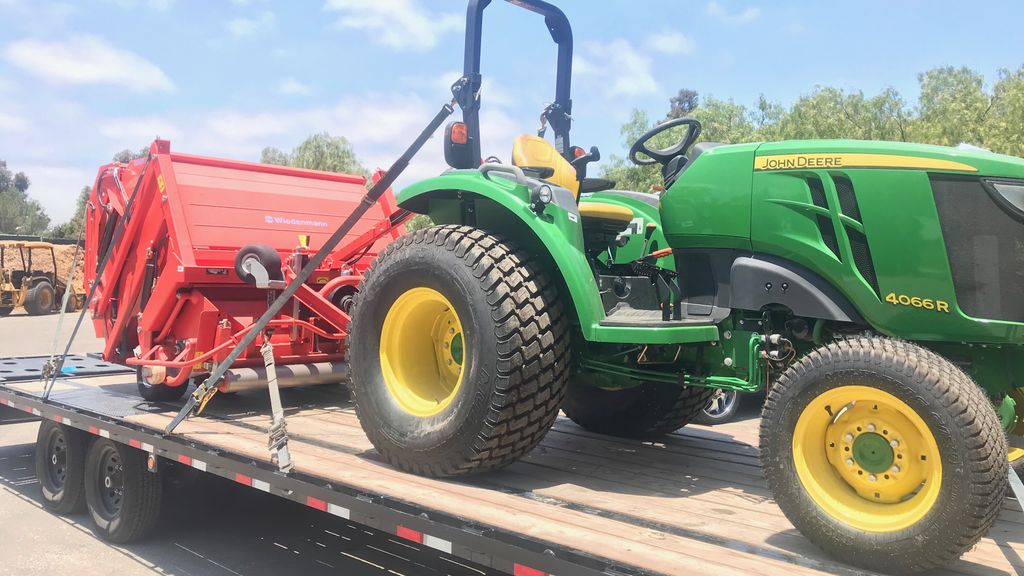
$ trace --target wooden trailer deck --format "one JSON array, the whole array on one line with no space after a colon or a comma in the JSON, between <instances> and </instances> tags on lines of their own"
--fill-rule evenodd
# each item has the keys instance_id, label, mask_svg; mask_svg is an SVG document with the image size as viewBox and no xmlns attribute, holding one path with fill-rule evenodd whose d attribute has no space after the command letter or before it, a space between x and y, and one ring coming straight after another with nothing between
<instances>
[{"instance_id":1,"label":"wooden trailer deck","mask_svg":"<svg viewBox=\"0 0 1024 576\"><path fill-rule=\"evenodd\" d=\"M865 574L828 558L793 528L770 498L759 467L754 422L728 428L738 432L732 436L711 428L690 426L659 442L630 441L588 433L561 417L541 445L522 461L500 471L460 481L426 479L397 471L382 461L364 436L342 386L283 390L292 457L298 473L355 492L380 495L424 513L456 517L483 529L492 528L600 561L625 573L742 575L751 574ZM270 463L266 433L269 421L265 391L215 397L202 417L189 418L175 433L190 441L260 463ZM59 404L108 415L111 419L147 429L157 436L175 413L174 406L149 404L138 398L132 374L59 380L50 399ZM1015 501L1007 500L1001 517L988 537L948 570L940 573L981 576L1024 573L1024 517ZM11 389L38 395L39 381L4 384ZM605 573L621 573L607 567Z\"/></svg>"}]
</instances>

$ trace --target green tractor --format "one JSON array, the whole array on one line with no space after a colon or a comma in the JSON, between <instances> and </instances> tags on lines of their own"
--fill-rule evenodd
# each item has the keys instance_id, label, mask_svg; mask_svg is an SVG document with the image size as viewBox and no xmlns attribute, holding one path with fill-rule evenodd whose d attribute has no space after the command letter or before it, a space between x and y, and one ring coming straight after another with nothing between
<instances>
[{"instance_id":1,"label":"green tractor","mask_svg":"<svg viewBox=\"0 0 1024 576\"><path fill-rule=\"evenodd\" d=\"M405 235L387 247L368 271L352 310L350 364L356 411L369 438L388 462L413 473L442 477L489 471L511 463L537 445L560 411L587 430L626 437L652 437L678 429L696 418L716 390L767 391L759 439L764 472L778 504L797 528L826 551L851 564L884 571L913 572L945 565L974 545L993 524L1008 488L1008 461L1021 453L1024 414L1024 159L934 146L842 140L723 145L699 141L700 123L679 118L657 126L632 146L630 160L662 167L663 193L614 190L614 182L586 175L599 151L570 146L572 33L564 13L542 0L509 0L543 16L558 50L555 99L544 111L541 132L516 138L510 163L480 159L480 42L483 11L491 0L469 1L464 75L452 88L463 118L445 129L445 157L452 170L404 189L397 197L402 208L430 216L437 226ZM654 149L673 130L681 133L671 147Z\"/></svg>"}]
</instances>

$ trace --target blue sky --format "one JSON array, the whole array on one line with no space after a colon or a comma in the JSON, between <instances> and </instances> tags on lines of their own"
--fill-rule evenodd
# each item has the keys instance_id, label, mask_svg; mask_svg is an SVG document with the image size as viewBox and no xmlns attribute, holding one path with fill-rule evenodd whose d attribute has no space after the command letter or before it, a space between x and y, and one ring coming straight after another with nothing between
<instances>
[{"instance_id":1,"label":"blue sky","mask_svg":"<svg viewBox=\"0 0 1024 576\"><path fill-rule=\"evenodd\" d=\"M92 181L97 167L122 148L141 148L157 135L170 139L175 150L254 160L266 145L289 149L310 133L323 130L349 138L367 167L387 166L449 95L448 86L462 67L463 0L329 0L278 2L263 0L99 0L61 3L41 0L0 0L0 158L32 178L31 194L41 200L56 222L69 218L78 189ZM749 105L761 94L787 103L821 84L874 93L892 85L912 101L917 95L916 73L938 65L968 65L994 81L998 70L1024 64L1024 3L895 1L758 3L751 0L562 0L558 2L573 22L576 44L574 143L600 146L605 155L623 152L618 130L633 106L663 115L669 97L682 86ZM536 130L538 113L553 94L554 47L538 17L495 0L484 21L484 154L507 158L514 134ZM444 168L438 139L433 140L399 183L438 173Z\"/></svg>"}]
</instances>

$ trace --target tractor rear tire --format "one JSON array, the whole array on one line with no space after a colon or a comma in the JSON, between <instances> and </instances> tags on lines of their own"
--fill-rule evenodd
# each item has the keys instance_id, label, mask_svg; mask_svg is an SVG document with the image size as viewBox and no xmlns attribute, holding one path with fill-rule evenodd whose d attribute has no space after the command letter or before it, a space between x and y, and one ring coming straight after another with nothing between
<instances>
[{"instance_id":1,"label":"tractor rear tire","mask_svg":"<svg viewBox=\"0 0 1024 576\"><path fill-rule=\"evenodd\" d=\"M142 538L154 527L159 516L162 497L162 478L160 474L147 471L146 452L101 437L91 445L86 456L85 487L87 507L99 536L112 543L123 544Z\"/></svg>"},{"instance_id":2,"label":"tractor rear tire","mask_svg":"<svg viewBox=\"0 0 1024 576\"><path fill-rule=\"evenodd\" d=\"M361 426L380 454L395 467L421 475L436 477L457 476L497 469L514 461L538 445L558 414L568 374L569 347L568 326L555 283L534 256L493 235L471 227L448 225L419 230L399 238L379 254L367 271L353 303L348 344L352 395Z\"/></svg>"},{"instance_id":3,"label":"tractor rear tire","mask_svg":"<svg viewBox=\"0 0 1024 576\"><path fill-rule=\"evenodd\" d=\"M571 420L586 430L596 433L628 438L656 438L682 428L698 417L713 395L714 389L699 387L682 387L670 384L651 382L643 382L635 386L612 390L579 383L569 385L562 410ZM574 377L578 382L580 378L589 377L589 372Z\"/></svg>"},{"instance_id":4,"label":"tractor rear tire","mask_svg":"<svg viewBox=\"0 0 1024 576\"><path fill-rule=\"evenodd\" d=\"M44 280L39 282L27 291L24 306L25 310L31 315L40 315L49 314L53 312L55 308L55 292L53 287L49 282Z\"/></svg>"},{"instance_id":5,"label":"tractor rear tire","mask_svg":"<svg viewBox=\"0 0 1024 576\"><path fill-rule=\"evenodd\" d=\"M834 342L812 351L783 373L770 391L763 410L760 432L761 459L768 485L784 514L806 537L839 560L867 569L890 573L915 573L946 565L974 546L987 532L998 515L1008 485L1007 444L991 400L969 376L945 358L915 344L883 338L860 338Z\"/></svg>"},{"instance_id":6,"label":"tractor rear tire","mask_svg":"<svg viewBox=\"0 0 1024 576\"><path fill-rule=\"evenodd\" d=\"M85 433L77 429L48 420L43 420L38 430L35 455L36 475L39 481L42 493L44 507L57 514L70 514L85 509L84 489L85 459L88 446L88 438Z\"/></svg>"}]
</instances>

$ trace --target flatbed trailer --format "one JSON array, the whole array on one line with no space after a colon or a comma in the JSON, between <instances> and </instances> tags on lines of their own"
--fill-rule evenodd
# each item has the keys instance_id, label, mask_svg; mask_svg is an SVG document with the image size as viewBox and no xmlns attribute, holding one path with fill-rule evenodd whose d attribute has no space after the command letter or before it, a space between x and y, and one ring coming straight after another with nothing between
<instances>
[{"instance_id":1,"label":"flatbed trailer","mask_svg":"<svg viewBox=\"0 0 1024 576\"><path fill-rule=\"evenodd\" d=\"M146 402L136 395L135 373L84 355L70 358L49 397L43 401L38 373L46 358L0 359L0 404L147 452L161 462L188 466L405 539L409 545L519 576L711 574L867 574L829 559L790 525L770 497L759 467L756 434L730 436L708 428L687 427L659 442L631 441L588 433L561 417L539 447L524 460L502 470L466 480L434 480L399 472L382 461L362 432L343 385L283 389L294 471L283 475L272 462L267 447L269 407L265 391L248 391L215 399L201 415L185 421L172 436L162 432L181 404ZM1024 515L1015 501L1007 499L995 528L969 553L940 574L1024 574Z\"/></svg>"}]
</instances>

